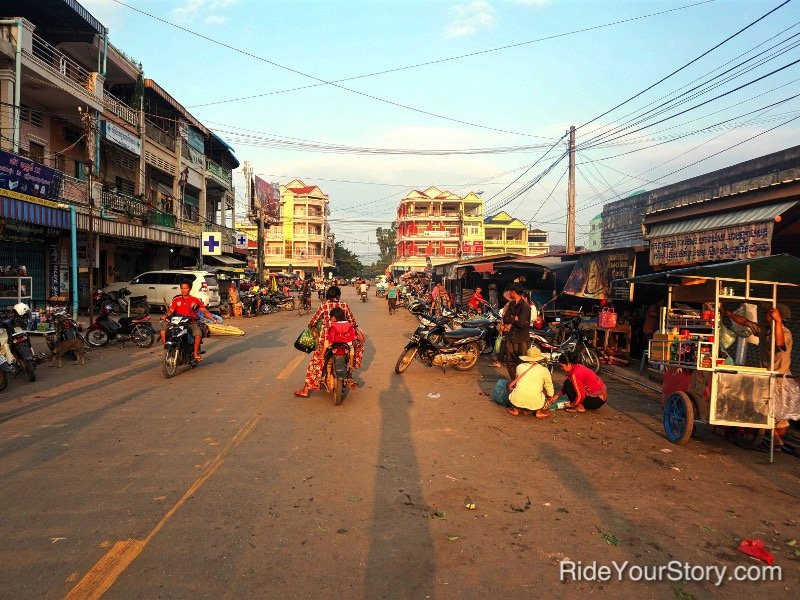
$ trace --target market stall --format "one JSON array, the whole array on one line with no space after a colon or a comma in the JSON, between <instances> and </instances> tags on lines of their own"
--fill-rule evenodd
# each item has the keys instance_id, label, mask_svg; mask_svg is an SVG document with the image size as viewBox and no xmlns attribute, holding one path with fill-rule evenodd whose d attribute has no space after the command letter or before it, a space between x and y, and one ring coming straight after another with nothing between
<instances>
[{"instance_id":1,"label":"market stall","mask_svg":"<svg viewBox=\"0 0 800 600\"><path fill-rule=\"evenodd\" d=\"M776 420L798 412L797 384L791 377L775 370L776 345L770 342L766 362L741 359L736 361L731 350L735 337L722 321L723 310L743 304L754 304L768 310L777 306L781 289L800 286L800 259L787 255L773 256L679 269L632 278L626 281L668 286L667 305L661 312L661 327L650 343L650 361L664 367L662 394L664 401L663 423L667 439L676 444L684 443L692 434L696 422L732 427L735 441L744 447L755 447L760 443L766 430L774 430ZM774 322L767 340L774 340Z\"/></svg>"}]
</instances>

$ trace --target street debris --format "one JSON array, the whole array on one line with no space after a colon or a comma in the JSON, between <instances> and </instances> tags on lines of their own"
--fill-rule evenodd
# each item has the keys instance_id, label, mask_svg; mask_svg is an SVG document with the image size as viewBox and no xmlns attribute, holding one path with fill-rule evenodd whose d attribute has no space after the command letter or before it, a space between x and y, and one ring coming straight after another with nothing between
<instances>
[{"instance_id":1,"label":"street debris","mask_svg":"<svg viewBox=\"0 0 800 600\"><path fill-rule=\"evenodd\" d=\"M441 394L440 393L436 393L430 392L426 396L430 399L435 399L440 398Z\"/></svg>"},{"instance_id":2,"label":"street debris","mask_svg":"<svg viewBox=\"0 0 800 600\"><path fill-rule=\"evenodd\" d=\"M619 546L621 542L619 537L615 535L604 532L597 527L598 534L608 545Z\"/></svg>"},{"instance_id":3,"label":"street debris","mask_svg":"<svg viewBox=\"0 0 800 600\"><path fill-rule=\"evenodd\" d=\"M750 556L767 563L768 565L772 565L774 561L774 557L765 549L763 540L757 539L743 539L739 545L738 550Z\"/></svg>"},{"instance_id":4,"label":"street debris","mask_svg":"<svg viewBox=\"0 0 800 600\"><path fill-rule=\"evenodd\" d=\"M465 507L470 510L474 510L476 509L476 505L474 501L469 497L465 497Z\"/></svg>"},{"instance_id":5,"label":"street debris","mask_svg":"<svg viewBox=\"0 0 800 600\"><path fill-rule=\"evenodd\" d=\"M520 506L510 505L510 509L511 508L513 512L515 512L519 513L524 512L531 508L531 501L529 497L526 497L526 502L524 506Z\"/></svg>"},{"instance_id":6,"label":"street debris","mask_svg":"<svg viewBox=\"0 0 800 600\"><path fill-rule=\"evenodd\" d=\"M460 536L456 535L446 535L446 537L449 541L453 541L458 540Z\"/></svg>"}]
</instances>

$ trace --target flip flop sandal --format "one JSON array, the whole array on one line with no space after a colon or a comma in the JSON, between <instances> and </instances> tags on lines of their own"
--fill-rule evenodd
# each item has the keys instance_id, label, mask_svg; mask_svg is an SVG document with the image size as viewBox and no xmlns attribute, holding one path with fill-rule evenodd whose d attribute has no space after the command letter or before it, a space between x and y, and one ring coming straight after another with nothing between
<instances>
[{"instance_id":1,"label":"flip flop sandal","mask_svg":"<svg viewBox=\"0 0 800 600\"><path fill-rule=\"evenodd\" d=\"M301 389L294 391L294 395L301 398L306 398L310 397L308 392Z\"/></svg>"},{"instance_id":2,"label":"flip flop sandal","mask_svg":"<svg viewBox=\"0 0 800 600\"><path fill-rule=\"evenodd\" d=\"M574 408L565 408L566 413L567 412L574 413L585 413L586 409L581 406Z\"/></svg>"},{"instance_id":3,"label":"flip flop sandal","mask_svg":"<svg viewBox=\"0 0 800 600\"><path fill-rule=\"evenodd\" d=\"M549 412L542 413L536 412L535 414L536 418L541 419L543 420L548 418L551 416Z\"/></svg>"},{"instance_id":4,"label":"flip flop sandal","mask_svg":"<svg viewBox=\"0 0 800 600\"><path fill-rule=\"evenodd\" d=\"M520 413L518 409L514 408L507 407L505 410L509 415L514 416L520 416Z\"/></svg>"}]
</instances>

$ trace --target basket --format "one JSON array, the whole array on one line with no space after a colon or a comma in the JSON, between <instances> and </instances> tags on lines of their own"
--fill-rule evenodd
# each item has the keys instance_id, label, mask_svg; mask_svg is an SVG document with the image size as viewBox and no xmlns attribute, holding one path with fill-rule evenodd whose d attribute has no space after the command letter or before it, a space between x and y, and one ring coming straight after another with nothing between
<instances>
[{"instance_id":1,"label":"basket","mask_svg":"<svg viewBox=\"0 0 800 600\"><path fill-rule=\"evenodd\" d=\"M609 329L617 326L617 314L613 308L609 307L604 307L598 315L598 327Z\"/></svg>"}]
</instances>

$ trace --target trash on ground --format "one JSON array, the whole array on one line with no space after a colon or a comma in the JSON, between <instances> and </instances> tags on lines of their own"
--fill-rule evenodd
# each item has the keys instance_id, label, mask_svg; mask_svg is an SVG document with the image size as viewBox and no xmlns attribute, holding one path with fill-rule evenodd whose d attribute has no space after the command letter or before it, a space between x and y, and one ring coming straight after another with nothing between
<instances>
[{"instance_id":1,"label":"trash on ground","mask_svg":"<svg viewBox=\"0 0 800 600\"><path fill-rule=\"evenodd\" d=\"M672 453L673 451L673 450L668 448L664 448L660 450L663 453Z\"/></svg>"},{"instance_id":2,"label":"trash on ground","mask_svg":"<svg viewBox=\"0 0 800 600\"><path fill-rule=\"evenodd\" d=\"M441 394L439 393L428 392L427 397L431 399L435 399L440 398Z\"/></svg>"},{"instance_id":3,"label":"trash on ground","mask_svg":"<svg viewBox=\"0 0 800 600\"><path fill-rule=\"evenodd\" d=\"M764 548L764 542L759 539L743 539L739 545L738 550L750 556L767 563L768 565L772 565L774 561L774 557Z\"/></svg>"},{"instance_id":4,"label":"trash on ground","mask_svg":"<svg viewBox=\"0 0 800 600\"><path fill-rule=\"evenodd\" d=\"M466 497L464 501L465 505L466 508L472 510L476 509L476 503L470 497Z\"/></svg>"}]
</instances>

